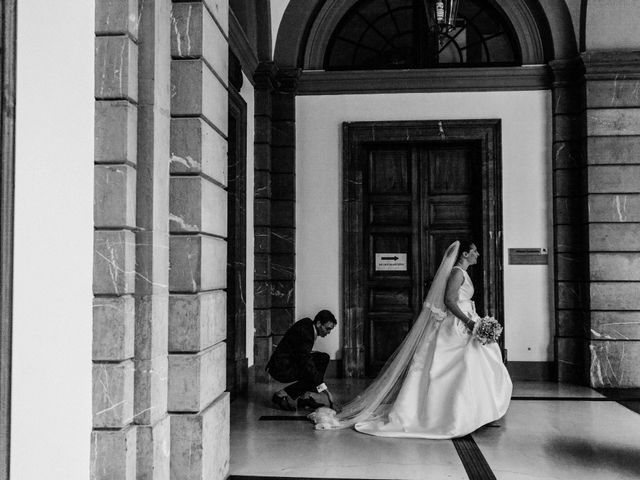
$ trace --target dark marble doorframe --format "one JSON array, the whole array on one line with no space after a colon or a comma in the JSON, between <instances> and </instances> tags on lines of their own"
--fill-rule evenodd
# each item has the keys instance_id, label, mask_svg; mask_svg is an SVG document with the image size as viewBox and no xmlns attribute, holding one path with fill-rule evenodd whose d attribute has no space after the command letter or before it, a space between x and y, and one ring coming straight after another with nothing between
<instances>
[{"instance_id":1,"label":"dark marble doorframe","mask_svg":"<svg viewBox=\"0 0 640 480\"><path fill-rule=\"evenodd\" d=\"M487 259L485 270L486 304L497 318L501 318L504 310L502 264L503 252L502 237L501 121L487 119L482 120L369 122L343 123L343 172L342 251L349 254L342 259L343 297L342 302L343 334L343 374L347 377L363 377L365 373L365 331L363 323L366 300L364 296L364 278L363 219L363 155L369 142L393 142L397 143L436 142L441 141L446 131L446 140L478 142L482 153L482 170L483 224L482 241L484 255Z\"/></svg>"}]
</instances>

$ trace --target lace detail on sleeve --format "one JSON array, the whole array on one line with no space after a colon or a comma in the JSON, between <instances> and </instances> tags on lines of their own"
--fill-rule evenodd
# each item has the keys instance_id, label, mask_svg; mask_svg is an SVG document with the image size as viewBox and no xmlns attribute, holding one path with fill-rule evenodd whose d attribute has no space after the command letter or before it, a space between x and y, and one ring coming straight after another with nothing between
<instances>
[{"instance_id":1,"label":"lace detail on sleeve","mask_svg":"<svg viewBox=\"0 0 640 480\"><path fill-rule=\"evenodd\" d=\"M435 318L439 321L441 321L445 319L447 315L446 311L435 306L430 303L426 302L425 303L425 308L427 308L434 314Z\"/></svg>"}]
</instances>

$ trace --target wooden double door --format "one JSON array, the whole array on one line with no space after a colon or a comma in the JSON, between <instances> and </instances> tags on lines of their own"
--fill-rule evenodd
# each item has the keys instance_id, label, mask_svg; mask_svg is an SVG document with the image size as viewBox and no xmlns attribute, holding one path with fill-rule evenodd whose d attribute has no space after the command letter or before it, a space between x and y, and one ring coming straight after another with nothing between
<instances>
[{"instance_id":1,"label":"wooden double door","mask_svg":"<svg viewBox=\"0 0 640 480\"><path fill-rule=\"evenodd\" d=\"M467 142L447 143L409 143L393 145L373 144L368 148L365 189L365 252L367 276L365 295L367 299L366 324L368 373L373 373L380 368L406 335L418 313L446 248L457 239L479 239L477 247L482 251L481 238L481 181L478 145ZM478 267L468 270L478 292L483 292L482 277ZM479 311L483 307L481 295L477 300Z\"/></svg>"},{"instance_id":2,"label":"wooden double door","mask_svg":"<svg viewBox=\"0 0 640 480\"><path fill-rule=\"evenodd\" d=\"M475 289L474 299L478 313L489 313L501 319L500 211L497 139L485 133L496 132L500 124L484 125L484 133L458 126L456 135L443 138L441 123L435 134L428 129L415 129L412 140L409 129L401 141L393 141L402 134L397 124L383 125L372 137L354 124L344 126L347 145L345 149L345 229L344 233L345 291L344 363L346 376L375 375L405 337L418 314L446 248L455 240L471 239L481 252L478 264L469 270Z\"/></svg>"}]
</instances>

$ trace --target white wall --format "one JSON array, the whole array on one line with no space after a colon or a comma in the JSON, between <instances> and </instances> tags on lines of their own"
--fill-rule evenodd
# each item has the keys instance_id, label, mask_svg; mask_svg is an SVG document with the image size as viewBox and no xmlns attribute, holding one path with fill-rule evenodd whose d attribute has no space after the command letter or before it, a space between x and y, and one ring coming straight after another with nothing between
<instances>
[{"instance_id":1,"label":"white wall","mask_svg":"<svg viewBox=\"0 0 640 480\"><path fill-rule=\"evenodd\" d=\"M549 91L525 92L488 92L318 96L298 96L296 127L297 162L296 249L296 317L313 316L319 309L328 308L336 314L341 328L341 270L343 258L341 250L341 181L342 122L353 121L477 119L488 118L502 118L502 153L505 317L505 340L511 361L549 361L553 359L551 266L527 266L507 265L507 250L516 247L552 247L550 166L551 162L551 104ZM333 358L340 358L340 330L318 341L316 348L330 353Z\"/></svg>"},{"instance_id":2,"label":"white wall","mask_svg":"<svg viewBox=\"0 0 640 480\"><path fill-rule=\"evenodd\" d=\"M91 389L93 194L93 96L94 2L90 0L68 0L60 3L47 0L20 1L18 12L16 163L14 288L11 467L11 478L23 480L58 479L86 479L89 475L91 416Z\"/></svg>"},{"instance_id":3,"label":"white wall","mask_svg":"<svg viewBox=\"0 0 640 480\"><path fill-rule=\"evenodd\" d=\"M246 291L244 295L246 302L246 352L249 366L254 364L254 336L255 332L254 313L254 206L253 198L254 186L254 147L255 125L254 115L255 111L254 87L243 73L243 85L240 94L247 104L247 117L246 178L246 190L247 194L246 209Z\"/></svg>"}]
</instances>

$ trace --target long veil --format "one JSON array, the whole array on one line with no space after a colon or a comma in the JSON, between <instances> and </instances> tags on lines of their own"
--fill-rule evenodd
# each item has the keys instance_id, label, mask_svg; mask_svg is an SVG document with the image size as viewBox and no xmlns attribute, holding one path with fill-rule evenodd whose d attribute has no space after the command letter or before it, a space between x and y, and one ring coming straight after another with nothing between
<instances>
[{"instance_id":1,"label":"long veil","mask_svg":"<svg viewBox=\"0 0 640 480\"><path fill-rule=\"evenodd\" d=\"M425 362L424 367L429 369L433 356L436 336L442 321L446 316L446 308L444 304L444 299L447 282L457 257L460 242L456 241L449 246L446 251L423 304L422 310L402 343L387 361L377 377L363 392L343 406L341 410L330 423L318 423L315 428L326 429L338 429L347 428L365 420L369 421L384 419L397 397L417 351L421 347L425 349L420 351L420 362ZM310 418L314 419L312 414Z\"/></svg>"}]
</instances>

